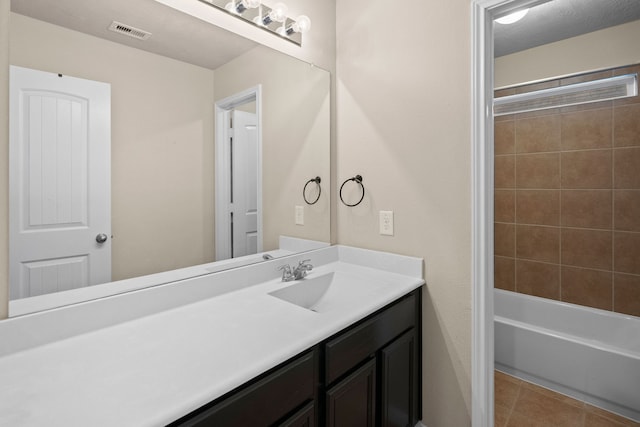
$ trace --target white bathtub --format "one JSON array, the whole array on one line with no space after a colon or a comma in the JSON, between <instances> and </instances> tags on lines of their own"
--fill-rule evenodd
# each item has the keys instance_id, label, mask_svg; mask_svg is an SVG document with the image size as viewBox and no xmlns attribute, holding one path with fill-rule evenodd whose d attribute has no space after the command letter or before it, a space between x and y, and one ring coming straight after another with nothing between
<instances>
[{"instance_id":1,"label":"white bathtub","mask_svg":"<svg viewBox=\"0 0 640 427\"><path fill-rule=\"evenodd\" d=\"M494 293L495 313L495 367L499 370L619 414L640 422L640 318L545 299L496 289Z\"/></svg>"}]
</instances>

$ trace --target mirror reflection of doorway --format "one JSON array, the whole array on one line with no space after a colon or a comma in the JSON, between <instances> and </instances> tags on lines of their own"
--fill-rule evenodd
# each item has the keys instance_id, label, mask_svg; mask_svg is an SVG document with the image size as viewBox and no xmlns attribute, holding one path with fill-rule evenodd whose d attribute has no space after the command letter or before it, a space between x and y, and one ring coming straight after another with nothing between
<instances>
[{"instance_id":1,"label":"mirror reflection of doorway","mask_svg":"<svg viewBox=\"0 0 640 427\"><path fill-rule=\"evenodd\" d=\"M257 171L257 125L256 114L238 110L231 111L229 148L230 157L228 161L231 166L230 175L230 203L229 210L230 214L228 218L231 237L231 254L233 258L257 253L258 249L257 244L257 186L258 182Z\"/></svg>"},{"instance_id":2,"label":"mirror reflection of doorway","mask_svg":"<svg viewBox=\"0 0 640 427\"><path fill-rule=\"evenodd\" d=\"M262 251L262 243L261 192L262 186L260 110L259 93L261 88L257 87L232 96L216 103L216 212L216 260L221 260L254 254Z\"/></svg>"}]
</instances>

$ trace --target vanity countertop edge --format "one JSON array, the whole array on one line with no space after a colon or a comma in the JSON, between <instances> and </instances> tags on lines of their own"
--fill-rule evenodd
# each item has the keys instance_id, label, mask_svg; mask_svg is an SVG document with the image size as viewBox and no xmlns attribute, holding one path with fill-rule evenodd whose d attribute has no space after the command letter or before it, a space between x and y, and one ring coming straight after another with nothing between
<instances>
[{"instance_id":1,"label":"vanity countertop edge","mask_svg":"<svg viewBox=\"0 0 640 427\"><path fill-rule=\"evenodd\" d=\"M332 247L241 268L241 272L213 273L208 280L238 281L238 285L225 292L197 301L164 305L141 316L105 325L66 337L4 354L0 358L0 426L31 426L55 423L59 425L122 425L151 426L165 425L219 397L318 343L423 285L422 259L341 246ZM320 314L270 296L269 292L290 285L271 274L267 281L257 282L256 276L265 271L277 270L277 266L310 258L315 266L309 278L333 272L376 284L370 291ZM169 284L170 289L153 288L88 303L79 311L73 312L74 306L59 309L52 318L68 320L72 312L80 322L89 315L93 303L102 314L110 309L116 313L120 303L130 298L171 298L182 287L183 293L194 290L184 285L186 281ZM0 322L0 344L5 338L16 339L14 328L22 332L20 321L29 326L30 316ZM202 288L214 287L201 277L192 279Z\"/></svg>"}]
</instances>

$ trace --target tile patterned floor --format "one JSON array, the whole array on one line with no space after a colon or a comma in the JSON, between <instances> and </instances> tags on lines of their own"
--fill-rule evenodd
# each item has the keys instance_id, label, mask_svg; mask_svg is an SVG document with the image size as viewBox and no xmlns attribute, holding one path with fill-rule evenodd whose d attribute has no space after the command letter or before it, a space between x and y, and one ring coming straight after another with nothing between
<instances>
[{"instance_id":1,"label":"tile patterned floor","mask_svg":"<svg viewBox=\"0 0 640 427\"><path fill-rule=\"evenodd\" d=\"M640 427L640 423L635 422L566 396L524 381L495 370L495 427Z\"/></svg>"}]
</instances>

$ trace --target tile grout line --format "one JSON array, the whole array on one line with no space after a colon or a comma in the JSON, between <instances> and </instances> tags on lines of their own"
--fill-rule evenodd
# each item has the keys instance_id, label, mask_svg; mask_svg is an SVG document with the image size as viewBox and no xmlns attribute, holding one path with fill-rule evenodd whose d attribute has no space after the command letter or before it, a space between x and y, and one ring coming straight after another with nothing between
<instances>
[{"instance_id":1,"label":"tile grout line","mask_svg":"<svg viewBox=\"0 0 640 427\"><path fill-rule=\"evenodd\" d=\"M558 242L559 250L558 256L559 266L559 275L558 279L559 289L558 288L559 296L558 295L559 301L563 301L562 288L562 275L563 270L562 265L563 265L562 248L562 204L563 196L562 188L563 190L562 157L562 151L559 156L559 185L560 189L559 202L559 216L558 220L559 228L558 235L559 244ZM561 113L560 118L560 145L561 151L564 147L563 134L562 128L563 116Z\"/></svg>"},{"instance_id":2,"label":"tile grout line","mask_svg":"<svg viewBox=\"0 0 640 427\"><path fill-rule=\"evenodd\" d=\"M614 313L616 308L615 299L615 268L616 270L615 261L615 230L616 226L615 219L615 190L616 186L615 179L615 164L616 150L612 151L611 166L611 215L612 213L611 222L611 240L612 244L611 259L611 309ZM615 147L615 107L615 103L611 109L611 143L612 147Z\"/></svg>"}]
</instances>

